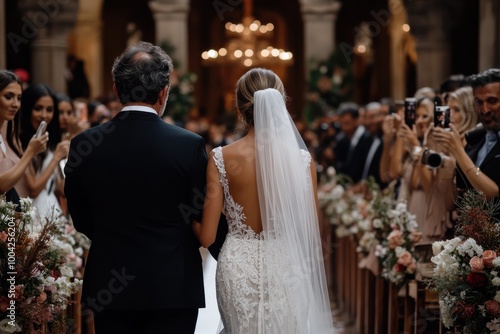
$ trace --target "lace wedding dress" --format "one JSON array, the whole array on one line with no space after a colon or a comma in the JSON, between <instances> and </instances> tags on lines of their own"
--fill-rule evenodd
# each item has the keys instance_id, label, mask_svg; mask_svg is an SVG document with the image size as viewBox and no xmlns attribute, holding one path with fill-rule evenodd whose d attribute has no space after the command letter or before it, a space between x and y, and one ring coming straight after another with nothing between
<instances>
[{"instance_id":1,"label":"lace wedding dress","mask_svg":"<svg viewBox=\"0 0 500 334\"><path fill-rule=\"evenodd\" d=\"M333 327L325 275L315 196L310 167L311 157L286 108L283 95L277 89L265 89L254 92L254 125L256 180L262 232L256 234L245 222L244 208L232 199L221 148L214 149L214 161L217 167L224 194L224 210L228 223L228 234L219 255L216 276L216 289L219 308L224 328L222 334L333 334Z\"/></svg>"},{"instance_id":2,"label":"lace wedding dress","mask_svg":"<svg viewBox=\"0 0 500 334\"><path fill-rule=\"evenodd\" d=\"M331 331L316 332L308 331L308 323L298 323L299 319L297 315L301 312L307 315L306 305L296 305L293 297L297 290L301 278L295 275L284 244L274 233L255 233L249 226L245 225L245 217L242 206L235 202L231 195L224 165L221 146L214 150L214 160L218 170L220 180L224 193L224 206L223 210L227 218L229 231L224 244L219 255L216 276L216 285L217 299L222 322L224 327L221 333L229 334L276 333L290 334L297 333L331 333ZM309 177L311 157L308 152L301 149L304 177Z\"/></svg>"}]
</instances>

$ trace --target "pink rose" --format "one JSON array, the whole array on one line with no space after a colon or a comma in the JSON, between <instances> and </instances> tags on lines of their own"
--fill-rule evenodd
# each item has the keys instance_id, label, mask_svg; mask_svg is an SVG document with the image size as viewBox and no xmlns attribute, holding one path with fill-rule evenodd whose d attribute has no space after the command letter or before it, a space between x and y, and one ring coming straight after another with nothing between
<instances>
[{"instance_id":1,"label":"pink rose","mask_svg":"<svg viewBox=\"0 0 500 334\"><path fill-rule=\"evenodd\" d=\"M399 257L397 263L398 263L406 267L408 267L413 261L413 257L411 253L407 251L404 251Z\"/></svg>"},{"instance_id":2,"label":"pink rose","mask_svg":"<svg viewBox=\"0 0 500 334\"><path fill-rule=\"evenodd\" d=\"M388 235L387 239L389 243L388 242L388 247L392 249L395 249L396 247L401 245L404 244L404 241L400 230L394 230Z\"/></svg>"},{"instance_id":3,"label":"pink rose","mask_svg":"<svg viewBox=\"0 0 500 334\"><path fill-rule=\"evenodd\" d=\"M406 271L410 274L414 274L416 270L416 262L414 261L408 266Z\"/></svg>"},{"instance_id":4,"label":"pink rose","mask_svg":"<svg viewBox=\"0 0 500 334\"><path fill-rule=\"evenodd\" d=\"M47 295L43 290L37 298L36 297L36 301L38 304L42 304L47 298Z\"/></svg>"},{"instance_id":5,"label":"pink rose","mask_svg":"<svg viewBox=\"0 0 500 334\"><path fill-rule=\"evenodd\" d=\"M485 308L487 313L495 317L496 317L500 316L500 305L497 301L493 300L489 300L485 302Z\"/></svg>"},{"instance_id":6,"label":"pink rose","mask_svg":"<svg viewBox=\"0 0 500 334\"><path fill-rule=\"evenodd\" d=\"M8 237L8 235L5 231L1 231L3 232L0 232L0 240L5 243Z\"/></svg>"},{"instance_id":7,"label":"pink rose","mask_svg":"<svg viewBox=\"0 0 500 334\"><path fill-rule=\"evenodd\" d=\"M476 256L474 256L474 257L470 259L469 264L471 268L471 272L482 272L484 268L484 264L482 259Z\"/></svg>"},{"instance_id":8,"label":"pink rose","mask_svg":"<svg viewBox=\"0 0 500 334\"><path fill-rule=\"evenodd\" d=\"M486 250L483 252L482 259L485 267L486 266L488 268L493 268L493 261L497 256L495 251L490 250Z\"/></svg>"}]
</instances>

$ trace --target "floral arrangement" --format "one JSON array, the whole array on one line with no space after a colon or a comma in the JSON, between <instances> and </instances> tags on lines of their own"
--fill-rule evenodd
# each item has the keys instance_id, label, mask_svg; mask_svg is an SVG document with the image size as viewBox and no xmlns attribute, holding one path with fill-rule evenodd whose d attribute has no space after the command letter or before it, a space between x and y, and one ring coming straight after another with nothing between
<instances>
[{"instance_id":1,"label":"floral arrangement","mask_svg":"<svg viewBox=\"0 0 500 334\"><path fill-rule=\"evenodd\" d=\"M336 227L335 229L337 237L345 237L351 235L357 236L359 233L363 232L369 228L371 220L370 213L370 202L367 198L364 193L355 193L349 187L349 182L345 177L337 175L333 167L329 167L324 176L318 189L318 197L319 205L332 224Z\"/></svg>"},{"instance_id":2,"label":"floral arrangement","mask_svg":"<svg viewBox=\"0 0 500 334\"><path fill-rule=\"evenodd\" d=\"M78 261L71 262L67 260L76 257L66 233L67 221L55 215L41 219L36 209L32 205L31 199L21 199L19 207L10 202L6 202L5 197L0 197L0 333L12 333L16 332L29 333L66 333L66 321L65 310L70 302L71 295L77 292L82 282L74 274L74 270L78 270Z\"/></svg>"},{"instance_id":3,"label":"floral arrangement","mask_svg":"<svg viewBox=\"0 0 500 334\"><path fill-rule=\"evenodd\" d=\"M358 244L356 249L360 256L365 259L374 254L374 259L378 258L382 270L381 273L382 277L398 285L402 285L414 276L416 268L415 245L421 238L415 216L407 211L406 203L396 203L393 194L393 187L381 190L373 180L369 180L354 192L349 183L341 176L336 175L335 171L331 166L327 171L318 190L319 204L325 214L329 219L332 225L336 226L336 236L341 237L353 235ZM361 266L365 265L362 259Z\"/></svg>"},{"instance_id":4,"label":"floral arrangement","mask_svg":"<svg viewBox=\"0 0 500 334\"><path fill-rule=\"evenodd\" d=\"M381 276L399 286L407 283L409 279L413 278L416 270L417 259L415 255L415 245L421 238L421 233L415 217L416 216L407 211L407 204L402 202L398 203L393 199L391 188L385 191L379 191L375 197L372 204L374 215L372 224L374 239L371 243L371 247L375 243L375 254L379 259L382 269Z\"/></svg>"},{"instance_id":5,"label":"floral arrangement","mask_svg":"<svg viewBox=\"0 0 500 334\"><path fill-rule=\"evenodd\" d=\"M448 328L453 328L464 333L500 333L500 257L496 255L500 253L500 226L493 216L498 208L498 204L486 201L484 195L473 190L465 193L458 209L459 217L456 230L457 236L453 239L434 243L432 261L435 265L434 275L430 285L439 292L439 300L442 323Z\"/></svg>"}]
</instances>

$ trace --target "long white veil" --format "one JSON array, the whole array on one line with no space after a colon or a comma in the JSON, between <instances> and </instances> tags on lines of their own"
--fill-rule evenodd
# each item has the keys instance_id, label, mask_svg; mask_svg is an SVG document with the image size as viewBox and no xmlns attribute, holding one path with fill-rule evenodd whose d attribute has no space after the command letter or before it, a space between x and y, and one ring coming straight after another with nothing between
<instances>
[{"instance_id":1,"label":"long white veil","mask_svg":"<svg viewBox=\"0 0 500 334\"><path fill-rule=\"evenodd\" d=\"M311 160L307 149L287 111L283 95L275 89L265 89L254 93L254 126L256 145L257 184L265 244L263 251L266 265L266 276L269 281L269 304L271 308L265 311L265 322L273 322L273 328L280 328L279 333L302 333L320 334L333 332L332 319L325 274L315 198L310 171L307 162ZM289 303L287 320L283 321L282 309L272 309L282 304L283 299ZM280 287L276 287L276 281L284 282Z\"/></svg>"}]
</instances>

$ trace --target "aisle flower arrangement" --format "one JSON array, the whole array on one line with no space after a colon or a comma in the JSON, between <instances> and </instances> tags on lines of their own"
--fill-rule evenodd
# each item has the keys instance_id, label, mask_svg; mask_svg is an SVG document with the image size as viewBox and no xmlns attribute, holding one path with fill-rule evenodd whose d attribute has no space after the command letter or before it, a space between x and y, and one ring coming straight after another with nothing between
<instances>
[{"instance_id":1,"label":"aisle flower arrangement","mask_svg":"<svg viewBox=\"0 0 500 334\"><path fill-rule=\"evenodd\" d=\"M457 229L457 236L453 239L434 243L432 261L435 265L434 274L431 284L438 292L442 323L448 328L452 328L462 333L500 333L500 256L500 226L492 214L498 210L498 204L486 201L483 195L474 191L470 191L464 194L463 200L459 208L459 217Z\"/></svg>"},{"instance_id":2,"label":"aisle flower arrangement","mask_svg":"<svg viewBox=\"0 0 500 334\"><path fill-rule=\"evenodd\" d=\"M41 220L30 199L21 199L21 204L17 211L15 205L5 201L5 197L0 197L0 333L66 333L66 319L64 310L69 306L71 295L77 292L82 282L73 273L79 269L68 267L69 259L73 257L75 253L65 232L67 222L56 215Z\"/></svg>"},{"instance_id":3,"label":"aisle flower arrangement","mask_svg":"<svg viewBox=\"0 0 500 334\"><path fill-rule=\"evenodd\" d=\"M397 203L393 196L392 188L389 188L384 191L378 191L372 202L373 218L372 224L374 240L371 245L376 244L375 249L375 254L379 259L382 269L381 276L400 287L414 277L417 261L415 254L415 244L421 239L421 234L415 216L407 211L407 204L402 202Z\"/></svg>"},{"instance_id":4,"label":"aisle flower arrangement","mask_svg":"<svg viewBox=\"0 0 500 334\"><path fill-rule=\"evenodd\" d=\"M370 213L370 202L367 198L364 193L356 193L351 190L349 186L349 181L341 175L337 175L333 167L329 167L326 172L321 181L318 190L318 195L319 205L323 210L324 213L328 218L331 224L335 226L336 235L339 237L345 237L351 235L357 237L369 228L371 220Z\"/></svg>"},{"instance_id":5,"label":"aisle flower arrangement","mask_svg":"<svg viewBox=\"0 0 500 334\"><path fill-rule=\"evenodd\" d=\"M353 234L357 243L357 250L362 260L374 255L373 259L378 258L380 265L382 277L398 285L403 285L410 279L414 277L417 261L415 254L415 244L420 240L421 236L415 216L407 211L407 203L397 203L394 198L393 185L382 191L371 179L361 185L362 192L352 192L349 182L344 182L344 178L337 176L333 168L327 170L326 176L322 180L318 193L320 206L325 214L336 228L336 236L343 237Z\"/></svg>"}]
</instances>

